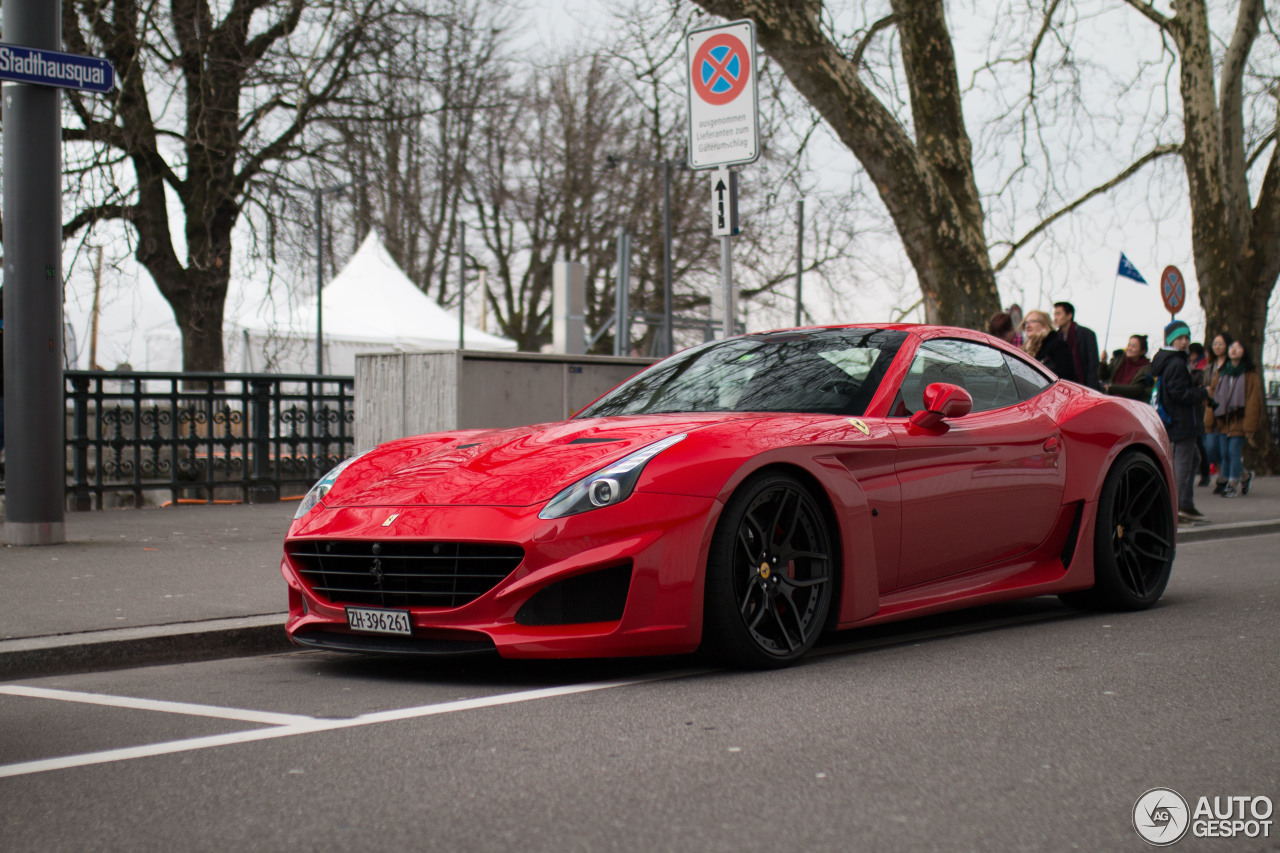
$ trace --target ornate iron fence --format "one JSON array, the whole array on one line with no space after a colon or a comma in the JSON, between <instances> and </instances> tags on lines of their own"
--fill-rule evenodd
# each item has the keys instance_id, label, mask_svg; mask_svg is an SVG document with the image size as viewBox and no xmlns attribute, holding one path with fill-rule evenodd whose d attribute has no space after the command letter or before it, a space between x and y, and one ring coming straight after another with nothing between
<instances>
[{"instance_id":1,"label":"ornate iron fence","mask_svg":"<svg viewBox=\"0 0 1280 853\"><path fill-rule=\"evenodd\" d=\"M98 371L66 371L64 375L67 418L65 437L68 468L67 491L71 510L103 509L107 501L142 506L146 493L168 493L168 499L211 502L226 498L261 503L304 492L329 469L351 454L354 444L354 377L342 376L208 373L110 373Z\"/></svg>"},{"instance_id":2,"label":"ornate iron fence","mask_svg":"<svg viewBox=\"0 0 1280 853\"><path fill-rule=\"evenodd\" d=\"M304 492L325 472L350 455L354 446L354 377L273 374L111 373L96 371L65 371L66 437L69 505L75 510L103 509L107 495L127 497L134 505L141 505L147 492L169 492L169 499L215 501L220 495L257 503ZM1280 445L1280 399L1266 400L1273 440ZM0 494L5 494L4 474L0 466Z\"/></svg>"}]
</instances>

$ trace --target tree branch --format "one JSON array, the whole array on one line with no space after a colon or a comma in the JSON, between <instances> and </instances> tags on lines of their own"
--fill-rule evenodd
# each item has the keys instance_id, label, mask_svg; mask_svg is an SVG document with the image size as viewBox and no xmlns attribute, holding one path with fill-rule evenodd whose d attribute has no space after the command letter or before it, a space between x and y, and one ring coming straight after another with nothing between
<instances>
[{"instance_id":1,"label":"tree branch","mask_svg":"<svg viewBox=\"0 0 1280 853\"><path fill-rule=\"evenodd\" d=\"M1010 246L1009 250L994 266L994 271L999 272L1011 261L1016 252L1037 236L1047 230L1050 225L1064 216L1073 212L1092 199L1109 191L1134 175L1146 165L1163 156L1181 154L1181 146L1173 143L1158 146L1133 163L1111 180L1090 190L1077 199L1040 222L1030 231Z\"/></svg>"},{"instance_id":2,"label":"tree branch","mask_svg":"<svg viewBox=\"0 0 1280 853\"><path fill-rule=\"evenodd\" d=\"M860 68L865 51L878 33L892 26L897 20L897 15L891 14L875 22L859 42L849 59L850 63L856 68Z\"/></svg>"},{"instance_id":3,"label":"tree branch","mask_svg":"<svg viewBox=\"0 0 1280 853\"><path fill-rule=\"evenodd\" d=\"M1153 4L1145 2L1141 0L1125 0L1123 1L1149 19L1163 30L1172 30L1173 20L1157 11Z\"/></svg>"}]
</instances>

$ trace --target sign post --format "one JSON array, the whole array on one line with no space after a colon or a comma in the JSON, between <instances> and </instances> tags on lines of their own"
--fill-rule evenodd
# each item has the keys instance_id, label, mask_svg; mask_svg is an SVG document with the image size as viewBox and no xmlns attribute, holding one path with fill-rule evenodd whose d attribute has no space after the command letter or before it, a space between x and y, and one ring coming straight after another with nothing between
<instances>
[{"instance_id":1,"label":"sign post","mask_svg":"<svg viewBox=\"0 0 1280 853\"><path fill-rule=\"evenodd\" d=\"M715 169L712 179L712 234L721 239L721 279L723 291L722 333L726 338L735 332L736 307L732 273L731 236L738 233L737 210L737 175L727 167L754 162L760 156L755 26L748 19L689 32L686 37L689 111L689 162L692 169Z\"/></svg>"},{"instance_id":2,"label":"sign post","mask_svg":"<svg viewBox=\"0 0 1280 853\"><path fill-rule=\"evenodd\" d=\"M63 300L61 194L62 169L60 87L105 92L114 87L114 74L108 61L60 53L62 4L45 0L4 0L3 34L10 43L0 44L0 80L4 80L3 172L4 264L4 413L6 472L5 539L9 545L47 545L65 542L65 453L60 425L64 421L62 320Z\"/></svg>"}]
</instances>

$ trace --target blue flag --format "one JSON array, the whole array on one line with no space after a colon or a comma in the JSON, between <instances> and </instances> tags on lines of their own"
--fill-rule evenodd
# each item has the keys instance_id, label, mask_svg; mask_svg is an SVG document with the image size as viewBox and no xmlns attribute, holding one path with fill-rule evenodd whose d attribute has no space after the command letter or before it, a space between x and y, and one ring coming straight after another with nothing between
<instances>
[{"instance_id":1,"label":"blue flag","mask_svg":"<svg viewBox=\"0 0 1280 853\"><path fill-rule=\"evenodd\" d=\"M1146 281L1136 268L1122 252L1120 258L1117 276L1121 276L1129 278L1139 283L1146 285Z\"/></svg>"}]
</instances>

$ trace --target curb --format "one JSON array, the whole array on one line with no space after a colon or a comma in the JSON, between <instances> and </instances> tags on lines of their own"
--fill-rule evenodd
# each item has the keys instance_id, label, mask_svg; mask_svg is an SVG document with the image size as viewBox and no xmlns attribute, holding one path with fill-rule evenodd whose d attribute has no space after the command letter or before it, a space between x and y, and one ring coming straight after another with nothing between
<instances>
[{"instance_id":1,"label":"curb","mask_svg":"<svg viewBox=\"0 0 1280 853\"><path fill-rule=\"evenodd\" d=\"M1178 528L1177 539L1178 544L1267 534L1280 532L1280 519L1269 520L1223 523L1199 526L1193 525Z\"/></svg>"},{"instance_id":2,"label":"curb","mask_svg":"<svg viewBox=\"0 0 1280 853\"><path fill-rule=\"evenodd\" d=\"M0 681L161 664L183 663L281 652L293 648L284 631L287 614L279 613L265 615L133 628L126 628L42 637L0 640Z\"/></svg>"}]
</instances>

